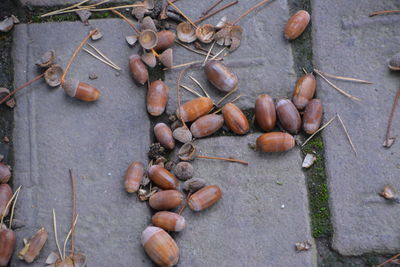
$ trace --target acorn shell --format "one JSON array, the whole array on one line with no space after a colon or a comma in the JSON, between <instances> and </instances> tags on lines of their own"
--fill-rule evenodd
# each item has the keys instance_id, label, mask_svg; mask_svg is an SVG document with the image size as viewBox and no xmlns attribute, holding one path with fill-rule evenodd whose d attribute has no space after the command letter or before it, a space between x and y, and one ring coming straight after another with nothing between
<instances>
[{"instance_id":1,"label":"acorn shell","mask_svg":"<svg viewBox=\"0 0 400 267\"><path fill-rule=\"evenodd\" d=\"M184 126L176 128L173 132L173 137L178 141L185 144L186 143L190 142L192 139L192 134L188 128Z\"/></svg>"},{"instance_id":2,"label":"acorn shell","mask_svg":"<svg viewBox=\"0 0 400 267\"><path fill-rule=\"evenodd\" d=\"M174 32L167 30L164 30L157 32L157 36L158 40L157 44L153 49L157 52L161 52L171 47L174 43L176 38L176 34Z\"/></svg>"},{"instance_id":3,"label":"acorn shell","mask_svg":"<svg viewBox=\"0 0 400 267\"><path fill-rule=\"evenodd\" d=\"M203 179L199 178L194 178L189 180L188 180L184 182L183 187L184 190L192 192L195 192L206 186L207 182Z\"/></svg>"},{"instance_id":4,"label":"acorn shell","mask_svg":"<svg viewBox=\"0 0 400 267\"><path fill-rule=\"evenodd\" d=\"M130 46L134 46L138 40L138 36L137 35L133 35L131 36L126 36L126 40L127 42Z\"/></svg>"},{"instance_id":5,"label":"acorn shell","mask_svg":"<svg viewBox=\"0 0 400 267\"><path fill-rule=\"evenodd\" d=\"M322 103L319 99L312 99L308 104L305 110L303 117L303 127L304 131L308 134L312 134L316 132L318 129L321 123L322 119L323 108Z\"/></svg>"},{"instance_id":6,"label":"acorn shell","mask_svg":"<svg viewBox=\"0 0 400 267\"><path fill-rule=\"evenodd\" d=\"M179 249L177 245L173 239L166 231L161 228L152 226L148 226L142 233L141 242L144 249L151 260L160 266L173 266L177 264L179 260Z\"/></svg>"},{"instance_id":7,"label":"acorn shell","mask_svg":"<svg viewBox=\"0 0 400 267\"><path fill-rule=\"evenodd\" d=\"M163 167L156 165L154 165L149 168L148 172L149 178L155 185L162 189L177 189L179 185L179 182L175 176Z\"/></svg>"},{"instance_id":8,"label":"acorn shell","mask_svg":"<svg viewBox=\"0 0 400 267\"><path fill-rule=\"evenodd\" d=\"M292 149L295 145L295 140L294 140L293 136L287 133L279 132L269 132L271 133L266 133L257 138L256 143L256 145L257 149L263 152L283 152Z\"/></svg>"},{"instance_id":9,"label":"acorn shell","mask_svg":"<svg viewBox=\"0 0 400 267\"><path fill-rule=\"evenodd\" d=\"M53 65L45 71L44 77L47 84L52 87L56 87L60 85L61 83L61 76L63 75L64 71L60 65L56 64L54 65Z\"/></svg>"},{"instance_id":10,"label":"acorn shell","mask_svg":"<svg viewBox=\"0 0 400 267\"><path fill-rule=\"evenodd\" d=\"M182 161L184 162L180 162L175 166L174 171L175 176L179 179L185 181L191 178L192 178L194 171L192 164L191 164L188 162Z\"/></svg>"},{"instance_id":11,"label":"acorn shell","mask_svg":"<svg viewBox=\"0 0 400 267\"><path fill-rule=\"evenodd\" d=\"M156 138L161 145L166 148L172 150L175 146L175 141L172 135L172 132L170 128L164 123L157 123L154 128L154 133Z\"/></svg>"},{"instance_id":12,"label":"acorn shell","mask_svg":"<svg viewBox=\"0 0 400 267\"><path fill-rule=\"evenodd\" d=\"M11 171L9 166L1 162L0 163L0 183L7 183L9 180L11 176Z\"/></svg>"},{"instance_id":13,"label":"acorn shell","mask_svg":"<svg viewBox=\"0 0 400 267\"><path fill-rule=\"evenodd\" d=\"M168 100L168 95L169 89L167 85L162 81L161 80L157 80L153 82L152 82L149 87L147 93L147 110L151 116L158 116L162 114L165 110Z\"/></svg>"},{"instance_id":14,"label":"acorn shell","mask_svg":"<svg viewBox=\"0 0 400 267\"><path fill-rule=\"evenodd\" d=\"M10 207L10 205L7 207L8 201L9 202L13 195L13 193L11 187L7 184L0 184L0 219L3 215L4 217L8 215ZM6 206L7 208L6 210Z\"/></svg>"},{"instance_id":15,"label":"acorn shell","mask_svg":"<svg viewBox=\"0 0 400 267\"><path fill-rule=\"evenodd\" d=\"M211 60L204 66L205 73L209 81L218 89L223 92L229 92L236 89L238 85L238 79L236 75L225 65L219 61Z\"/></svg>"},{"instance_id":16,"label":"acorn shell","mask_svg":"<svg viewBox=\"0 0 400 267\"><path fill-rule=\"evenodd\" d=\"M208 136L216 132L223 126L224 120L223 116L222 115L212 114L208 114L198 119L191 125L190 129L192 133L192 135L196 138L200 138Z\"/></svg>"},{"instance_id":17,"label":"acorn shell","mask_svg":"<svg viewBox=\"0 0 400 267\"><path fill-rule=\"evenodd\" d=\"M44 227L42 228L37 231L35 235L31 237L31 239L26 243L24 247L18 254L19 259L24 260L28 263L32 263L39 255L48 238L48 234Z\"/></svg>"},{"instance_id":18,"label":"acorn shell","mask_svg":"<svg viewBox=\"0 0 400 267\"><path fill-rule=\"evenodd\" d=\"M133 54L135 55L131 55L129 59L130 70L135 81L143 85L145 83L146 83L149 77L148 71L146 66L145 65L142 61L139 55Z\"/></svg>"},{"instance_id":19,"label":"acorn shell","mask_svg":"<svg viewBox=\"0 0 400 267\"><path fill-rule=\"evenodd\" d=\"M148 29L147 29L140 32L138 40L142 47L146 49L150 49L154 48L157 44L158 41L156 32L152 30Z\"/></svg>"},{"instance_id":20,"label":"acorn shell","mask_svg":"<svg viewBox=\"0 0 400 267\"><path fill-rule=\"evenodd\" d=\"M67 79L69 80L65 80L62 86L65 92L71 97L76 98L83 101L90 102L98 100L100 96L100 92L94 87L88 84L83 82L79 82L78 80L74 79Z\"/></svg>"},{"instance_id":21,"label":"acorn shell","mask_svg":"<svg viewBox=\"0 0 400 267\"><path fill-rule=\"evenodd\" d=\"M224 119L225 122L229 129L235 133L241 135L246 134L249 130L249 125L248 121L246 117L243 113L237 106L232 103L228 103L223 107L222 112Z\"/></svg>"},{"instance_id":22,"label":"acorn shell","mask_svg":"<svg viewBox=\"0 0 400 267\"><path fill-rule=\"evenodd\" d=\"M261 129L265 131L269 131L273 129L275 127L276 123L276 112L275 105L272 99L269 95L265 94L262 94L257 97L255 104L255 118L258 124L261 128Z\"/></svg>"},{"instance_id":23,"label":"acorn shell","mask_svg":"<svg viewBox=\"0 0 400 267\"><path fill-rule=\"evenodd\" d=\"M10 229L2 228L0 228L0 266L7 266L10 260L14 250L16 242L16 235L14 231Z\"/></svg>"},{"instance_id":24,"label":"acorn shell","mask_svg":"<svg viewBox=\"0 0 400 267\"><path fill-rule=\"evenodd\" d=\"M158 57L160 61L165 67L170 68L173 66L173 52L172 48L169 48L167 49L158 56L160 57Z\"/></svg>"},{"instance_id":25,"label":"acorn shell","mask_svg":"<svg viewBox=\"0 0 400 267\"><path fill-rule=\"evenodd\" d=\"M288 21L284 29L284 33L285 37L289 40L293 40L300 36L303 33L310 21L310 16L308 12L304 10L299 10L301 11L296 12Z\"/></svg>"},{"instance_id":26,"label":"acorn shell","mask_svg":"<svg viewBox=\"0 0 400 267\"><path fill-rule=\"evenodd\" d=\"M151 30L155 32L157 32L157 29L153 20L150 16L147 16L143 18L141 25L141 31L147 30Z\"/></svg>"},{"instance_id":27,"label":"acorn shell","mask_svg":"<svg viewBox=\"0 0 400 267\"><path fill-rule=\"evenodd\" d=\"M186 223L184 217L176 213L167 211L159 211L152 216L152 224L163 229L167 231L172 231L179 232L183 230L186 226Z\"/></svg>"},{"instance_id":28,"label":"acorn shell","mask_svg":"<svg viewBox=\"0 0 400 267\"><path fill-rule=\"evenodd\" d=\"M297 109L301 110L305 108L310 100L312 99L315 93L316 87L316 82L315 78L313 74L309 73L309 74L304 75L298 80L294 89L293 98L293 103L296 107Z\"/></svg>"},{"instance_id":29,"label":"acorn shell","mask_svg":"<svg viewBox=\"0 0 400 267\"><path fill-rule=\"evenodd\" d=\"M186 143L180 148L178 152L178 156L181 160L185 161L189 161L193 160L196 156L196 147L193 143L189 142L191 143Z\"/></svg>"},{"instance_id":30,"label":"acorn shell","mask_svg":"<svg viewBox=\"0 0 400 267\"><path fill-rule=\"evenodd\" d=\"M180 22L182 23L179 23L176 29L177 34L177 38L181 41L186 43L190 43L196 40L197 39L195 31L193 27L189 23L185 22Z\"/></svg>"},{"instance_id":31,"label":"acorn shell","mask_svg":"<svg viewBox=\"0 0 400 267\"><path fill-rule=\"evenodd\" d=\"M293 134L297 134L301 126L301 118L299 112L291 101L287 99L282 99L277 102L276 109L277 113L280 123L284 129Z\"/></svg>"},{"instance_id":32,"label":"acorn shell","mask_svg":"<svg viewBox=\"0 0 400 267\"><path fill-rule=\"evenodd\" d=\"M169 210L173 209L177 207L181 204L183 200L183 197L182 193L176 190L166 190L155 193L151 196L149 200L149 204L151 208L158 210Z\"/></svg>"},{"instance_id":33,"label":"acorn shell","mask_svg":"<svg viewBox=\"0 0 400 267\"><path fill-rule=\"evenodd\" d=\"M55 64L56 58L56 54L54 50L49 50L42 55L40 59L36 64L37 66L45 68L49 67L54 64Z\"/></svg>"},{"instance_id":34,"label":"acorn shell","mask_svg":"<svg viewBox=\"0 0 400 267\"><path fill-rule=\"evenodd\" d=\"M193 121L202 116L206 114L212 109L214 104L213 103L212 99L207 97L201 97L190 100L181 105L180 110L179 107L176 113L177 116L180 120L181 118L186 122L188 122Z\"/></svg>"},{"instance_id":35,"label":"acorn shell","mask_svg":"<svg viewBox=\"0 0 400 267\"><path fill-rule=\"evenodd\" d=\"M141 60L148 66L152 68L154 68L157 64L157 60L154 54L152 53L145 53L141 56Z\"/></svg>"},{"instance_id":36,"label":"acorn shell","mask_svg":"<svg viewBox=\"0 0 400 267\"><path fill-rule=\"evenodd\" d=\"M390 60L388 65L389 69L394 70L392 71L396 71L400 70L400 53L396 53L398 54L393 55Z\"/></svg>"},{"instance_id":37,"label":"acorn shell","mask_svg":"<svg viewBox=\"0 0 400 267\"><path fill-rule=\"evenodd\" d=\"M195 32L196 36L198 40L204 43L211 43L214 39L215 33L215 29L213 25L209 24L205 24L203 25L198 27Z\"/></svg>"},{"instance_id":38,"label":"acorn shell","mask_svg":"<svg viewBox=\"0 0 400 267\"><path fill-rule=\"evenodd\" d=\"M197 193L192 194L188 200L188 204L190 208L194 211L201 211L213 205L221 199L222 195L221 189L216 185L211 185L203 188L196 192Z\"/></svg>"},{"instance_id":39,"label":"acorn shell","mask_svg":"<svg viewBox=\"0 0 400 267\"><path fill-rule=\"evenodd\" d=\"M125 171L124 181L124 185L125 189L128 193L132 193L137 192L143 179L145 172L144 166L141 162L133 161L129 166L126 172Z\"/></svg>"}]
</instances>

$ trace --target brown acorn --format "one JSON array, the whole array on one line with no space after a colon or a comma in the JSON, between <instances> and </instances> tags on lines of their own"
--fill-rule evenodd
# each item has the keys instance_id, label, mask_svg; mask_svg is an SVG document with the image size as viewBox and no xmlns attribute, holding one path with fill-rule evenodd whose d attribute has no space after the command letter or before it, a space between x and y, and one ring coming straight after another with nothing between
<instances>
[{"instance_id":1,"label":"brown acorn","mask_svg":"<svg viewBox=\"0 0 400 267\"><path fill-rule=\"evenodd\" d=\"M32 236L30 240L26 243L24 247L18 254L19 259L24 260L28 263L32 263L39 255L48 238L48 234L45 228L40 228L34 236Z\"/></svg>"},{"instance_id":2,"label":"brown acorn","mask_svg":"<svg viewBox=\"0 0 400 267\"><path fill-rule=\"evenodd\" d=\"M300 36L304 31L310 21L310 16L308 12L304 10L299 10L301 11L296 12L288 21L284 29L284 33L285 37L289 40L293 40Z\"/></svg>"},{"instance_id":3,"label":"brown acorn","mask_svg":"<svg viewBox=\"0 0 400 267\"><path fill-rule=\"evenodd\" d=\"M164 123L157 123L155 127L154 128L154 133L156 138L161 145L168 149L172 150L175 146L175 141L172 135L172 132L170 128Z\"/></svg>"},{"instance_id":4,"label":"brown acorn","mask_svg":"<svg viewBox=\"0 0 400 267\"><path fill-rule=\"evenodd\" d=\"M73 79L67 79L69 80L65 80L63 84L62 82L62 87L67 94L69 96L83 101L90 102L98 100L100 96L100 92L94 87L86 83L78 81L79 80Z\"/></svg>"},{"instance_id":5,"label":"brown acorn","mask_svg":"<svg viewBox=\"0 0 400 267\"><path fill-rule=\"evenodd\" d=\"M11 176L11 174L10 167L7 165L1 162L0 163L0 183L7 183L9 180Z\"/></svg>"},{"instance_id":6,"label":"brown acorn","mask_svg":"<svg viewBox=\"0 0 400 267\"><path fill-rule=\"evenodd\" d=\"M214 104L213 103L212 99L211 99L207 97L200 97L191 100L181 105L180 109L177 110L176 114L179 119L183 118L182 119L186 122L190 122L193 121L202 116L206 114L212 109Z\"/></svg>"},{"instance_id":7,"label":"brown acorn","mask_svg":"<svg viewBox=\"0 0 400 267\"><path fill-rule=\"evenodd\" d=\"M154 184L162 189L177 189L179 185L179 182L175 176L163 167L156 165L154 165L149 168L148 172L149 178Z\"/></svg>"},{"instance_id":8,"label":"brown acorn","mask_svg":"<svg viewBox=\"0 0 400 267\"><path fill-rule=\"evenodd\" d=\"M198 40L204 43L211 43L214 39L215 33L215 29L213 25L209 24L205 24L203 25L198 27L195 32L196 36Z\"/></svg>"},{"instance_id":9,"label":"brown acorn","mask_svg":"<svg viewBox=\"0 0 400 267\"><path fill-rule=\"evenodd\" d=\"M297 109L301 110L305 108L310 100L312 99L315 93L316 85L316 81L314 76L312 73L308 73L303 76L298 80L294 89L293 98L293 102Z\"/></svg>"},{"instance_id":10,"label":"brown acorn","mask_svg":"<svg viewBox=\"0 0 400 267\"><path fill-rule=\"evenodd\" d=\"M276 123L276 114L275 105L272 99L269 95L265 94L262 94L257 97L255 105L255 118L259 126L265 131L269 131L273 129L275 127Z\"/></svg>"},{"instance_id":11,"label":"brown acorn","mask_svg":"<svg viewBox=\"0 0 400 267\"><path fill-rule=\"evenodd\" d=\"M9 212L9 207L6 209L8 203L12 197L13 193L11 187L7 184L0 184L0 218L3 216L7 216Z\"/></svg>"},{"instance_id":12,"label":"brown acorn","mask_svg":"<svg viewBox=\"0 0 400 267\"><path fill-rule=\"evenodd\" d=\"M236 89L238 84L238 79L236 75L226 66L222 63L218 61L212 60L211 60L204 66L205 73L208 79L215 87L221 91L225 92L229 92Z\"/></svg>"},{"instance_id":13,"label":"brown acorn","mask_svg":"<svg viewBox=\"0 0 400 267\"><path fill-rule=\"evenodd\" d=\"M153 116L158 116L162 114L165 110L168 100L168 95L169 89L167 85L162 81L161 80L157 80L153 82L152 81L148 89L147 94L147 109L149 113Z\"/></svg>"},{"instance_id":14,"label":"brown acorn","mask_svg":"<svg viewBox=\"0 0 400 267\"><path fill-rule=\"evenodd\" d=\"M223 107L222 112L225 122L229 129L233 131L235 133L241 135L246 134L249 130L249 125L248 121L246 117L243 113L237 106L232 103L228 103Z\"/></svg>"},{"instance_id":15,"label":"brown acorn","mask_svg":"<svg viewBox=\"0 0 400 267\"><path fill-rule=\"evenodd\" d=\"M172 237L164 230L158 227L148 226L143 232L141 238L141 242L143 247L150 259L160 266L173 266L177 264L179 260L179 249Z\"/></svg>"},{"instance_id":16,"label":"brown acorn","mask_svg":"<svg viewBox=\"0 0 400 267\"><path fill-rule=\"evenodd\" d=\"M176 190L166 190L155 193L151 196L149 200L149 204L151 208L158 210L168 210L173 209L177 207L181 204L183 200L183 196L182 193Z\"/></svg>"},{"instance_id":17,"label":"brown acorn","mask_svg":"<svg viewBox=\"0 0 400 267\"><path fill-rule=\"evenodd\" d=\"M157 33L158 41L156 46L153 49L157 52L161 52L171 47L174 43L176 38L176 34L174 32L167 30L163 30L158 32Z\"/></svg>"},{"instance_id":18,"label":"brown acorn","mask_svg":"<svg viewBox=\"0 0 400 267\"><path fill-rule=\"evenodd\" d=\"M263 152L281 152L286 151L292 149L295 145L295 141L293 137L293 136L287 133L279 132L269 132L271 133L266 133L258 137L256 141L256 145L257 149Z\"/></svg>"},{"instance_id":19,"label":"brown acorn","mask_svg":"<svg viewBox=\"0 0 400 267\"><path fill-rule=\"evenodd\" d=\"M188 180L184 182L183 187L184 190L192 192L195 192L206 186L207 182L203 179L199 178L194 178L189 180Z\"/></svg>"},{"instance_id":20,"label":"brown acorn","mask_svg":"<svg viewBox=\"0 0 400 267\"><path fill-rule=\"evenodd\" d=\"M176 128L173 132L173 137L178 141L185 144L186 143L190 142L192 139L192 134L188 128L184 126Z\"/></svg>"},{"instance_id":21,"label":"brown acorn","mask_svg":"<svg viewBox=\"0 0 400 267\"><path fill-rule=\"evenodd\" d=\"M190 130L195 138L200 138L208 136L214 133L220 129L223 125L224 121L224 119L222 115L210 114L203 116L198 119L191 125Z\"/></svg>"},{"instance_id":22,"label":"brown acorn","mask_svg":"<svg viewBox=\"0 0 400 267\"><path fill-rule=\"evenodd\" d=\"M296 134L299 130L301 126L301 118L299 112L291 101L287 99L280 99L276 105L276 109L279 120L283 128L289 132L293 134Z\"/></svg>"},{"instance_id":23,"label":"brown acorn","mask_svg":"<svg viewBox=\"0 0 400 267\"><path fill-rule=\"evenodd\" d=\"M14 231L10 229L4 228L0 228L0 266L7 266L10 260L14 250L16 242L16 235Z\"/></svg>"},{"instance_id":24,"label":"brown acorn","mask_svg":"<svg viewBox=\"0 0 400 267\"><path fill-rule=\"evenodd\" d=\"M146 83L149 77L148 70L144 63L142 61L139 55L133 54L135 55L131 55L129 59L130 70L135 81L143 85L145 83Z\"/></svg>"},{"instance_id":25,"label":"brown acorn","mask_svg":"<svg viewBox=\"0 0 400 267\"><path fill-rule=\"evenodd\" d=\"M124 179L124 185L125 189L128 193L132 193L137 192L143 179L145 171L144 166L141 162L133 161L129 166L125 174Z\"/></svg>"},{"instance_id":26,"label":"brown acorn","mask_svg":"<svg viewBox=\"0 0 400 267\"><path fill-rule=\"evenodd\" d=\"M308 104L305 110L305 112L303 116L303 127L304 131L308 134L312 134L316 132L318 129L321 123L322 118L323 108L321 101L318 99L312 99Z\"/></svg>"},{"instance_id":27,"label":"brown acorn","mask_svg":"<svg viewBox=\"0 0 400 267\"><path fill-rule=\"evenodd\" d=\"M203 188L196 192L197 193L192 194L188 200L188 204L190 208L194 211L201 211L213 205L218 201L221 199L222 193L220 188L216 185L211 185Z\"/></svg>"},{"instance_id":28,"label":"brown acorn","mask_svg":"<svg viewBox=\"0 0 400 267\"><path fill-rule=\"evenodd\" d=\"M163 229L167 231L172 231L179 232L183 230L186 226L186 223L184 217L176 213L167 211L160 211L153 215L152 220L152 224Z\"/></svg>"}]
</instances>

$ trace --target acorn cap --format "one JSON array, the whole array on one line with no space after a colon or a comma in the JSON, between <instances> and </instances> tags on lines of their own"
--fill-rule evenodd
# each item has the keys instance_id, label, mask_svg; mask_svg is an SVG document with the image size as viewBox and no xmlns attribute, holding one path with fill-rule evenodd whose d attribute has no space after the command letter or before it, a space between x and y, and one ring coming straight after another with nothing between
<instances>
[{"instance_id":1,"label":"acorn cap","mask_svg":"<svg viewBox=\"0 0 400 267\"><path fill-rule=\"evenodd\" d=\"M156 66L157 62L155 55L152 53L144 53L141 57L142 61L147 65L152 68Z\"/></svg>"},{"instance_id":2,"label":"acorn cap","mask_svg":"<svg viewBox=\"0 0 400 267\"><path fill-rule=\"evenodd\" d=\"M196 32L196 36L201 42L206 43L211 43L214 39L215 33L215 29L213 25L209 24L204 24L196 29L195 34Z\"/></svg>"},{"instance_id":3,"label":"acorn cap","mask_svg":"<svg viewBox=\"0 0 400 267\"><path fill-rule=\"evenodd\" d=\"M190 43L196 40L197 39L195 30L194 29L189 23L185 22L181 22L177 27L176 30L178 39L183 42L188 43Z\"/></svg>"},{"instance_id":4,"label":"acorn cap","mask_svg":"<svg viewBox=\"0 0 400 267\"><path fill-rule=\"evenodd\" d=\"M44 77L47 84L52 87L56 87L60 85L61 83L61 76L63 75L64 71L60 65L56 64L52 66L45 71Z\"/></svg>"},{"instance_id":5,"label":"acorn cap","mask_svg":"<svg viewBox=\"0 0 400 267\"><path fill-rule=\"evenodd\" d=\"M186 143L180 148L178 152L178 156L181 160L186 161L190 161L194 159L196 155L196 146L192 143Z\"/></svg>"},{"instance_id":6,"label":"acorn cap","mask_svg":"<svg viewBox=\"0 0 400 267\"><path fill-rule=\"evenodd\" d=\"M229 49L231 52L235 50L240 46L243 30L244 29L240 26L236 25L231 27L230 36L231 40L231 44Z\"/></svg>"},{"instance_id":7,"label":"acorn cap","mask_svg":"<svg viewBox=\"0 0 400 267\"><path fill-rule=\"evenodd\" d=\"M42 55L42 56L40 60L36 63L37 66L42 67L49 67L54 64L56 59L56 55L54 50L50 50L46 52Z\"/></svg>"},{"instance_id":8,"label":"acorn cap","mask_svg":"<svg viewBox=\"0 0 400 267\"><path fill-rule=\"evenodd\" d=\"M147 49L151 49L155 47L157 45L158 39L156 32L152 30L148 29L143 31L142 31L139 36L139 42L143 48Z\"/></svg>"},{"instance_id":9,"label":"acorn cap","mask_svg":"<svg viewBox=\"0 0 400 267\"><path fill-rule=\"evenodd\" d=\"M127 42L130 46L134 46L136 43L138 39L138 36L137 35L134 35L130 36L126 36L126 40Z\"/></svg>"},{"instance_id":10,"label":"acorn cap","mask_svg":"<svg viewBox=\"0 0 400 267\"><path fill-rule=\"evenodd\" d=\"M400 53L396 53L398 54L393 55L390 60L388 66L391 70L396 70L394 71L400 70Z\"/></svg>"},{"instance_id":11,"label":"acorn cap","mask_svg":"<svg viewBox=\"0 0 400 267\"><path fill-rule=\"evenodd\" d=\"M173 132L173 137L178 141L185 144L186 143L190 142L192 139L192 134L188 128L184 126L176 128ZM178 119L177 121L179 122Z\"/></svg>"},{"instance_id":12,"label":"acorn cap","mask_svg":"<svg viewBox=\"0 0 400 267\"><path fill-rule=\"evenodd\" d=\"M225 16L224 15L216 25L215 27L216 29L220 29L224 27L227 22L227 17Z\"/></svg>"},{"instance_id":13,"label":"acorn cap","mask_svg":"<svg viewBox=\"0 0 400 267\"><path fill-rule=\"evenodd\" d=\"M164 51L164 52L159 55L159 59L162 64L166 67L169 68L173 66L173 52L172 48L168 48L168 49Z\"/></svg>"},{"instance_id":14,"label":"acorn cap","mask_svg":"<svg viewBox=\"0 0 400 267\"><path fill-rule=\"evenodd\" d=\"M150 16L147 16L143 18L141 25L141 30L143 31L148 29L153 31L156 32L157 32L157 29L153 20Z\"/></svg>"},{"instance_id":15,"label":"acorn cap","mask_svg":"<svg viewBox=\"0 0 400 267\"><path fill-rule=\"evenodd\" d=\"M145 8L150 10L153 9L154 9L155 5L154 0L144 0L143 3L143 4Z\"/></svg>"},{"instance_id":16,"label":"acorn cap","mask_svg":"<svg viewBox=\"0 0 400 267\"><path fill-rule=\"evenodd\" d=\"M93 30L96 30L96 33L91 36L91 39L94 41L101 39L103 36L103 35L99 28L97 28Z\"/></svg>"},{"instance_id":17,"label":"acorn cap","mask_svg":"<svg viewBox=\"0 0 400 267\"><path fill-rule=\"evenodd\" d=\"M77 89L79 85L79 80L73 79L67 79L69 80L65 80L62 84L62 87L68 96L73 97L75 97Z\"/></svg>"}]
</instances>

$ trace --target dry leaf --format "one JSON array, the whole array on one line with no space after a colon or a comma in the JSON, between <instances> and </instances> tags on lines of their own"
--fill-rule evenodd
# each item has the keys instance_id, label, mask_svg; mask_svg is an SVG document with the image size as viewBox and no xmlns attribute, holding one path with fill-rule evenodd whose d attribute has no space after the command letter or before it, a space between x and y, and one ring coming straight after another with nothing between
<instances>
[{"instance_id":1,"label":"dry leaf","mask_svg":"<svg viewBox=\"0 0 400 267\"><path fill-rule=\"evenodd\" d=\"M304 251L308 251L311 247L312 246L311 242L307 240L308 241L301 242L297 242L295 245L297 253L298 252Z\"/></svg>"},{"instance_id":2,"label":"dry leaf","mask_svg":"<svg viewBox=\"0 0 400 267\"><path fill-rule=\"evenodd\" d=\"M314 163L316 159L316 156L313 154L307 154L305 158L304 159L302 166L303 168L307 168L311 167Z\"/></svg>"}]
</instances>

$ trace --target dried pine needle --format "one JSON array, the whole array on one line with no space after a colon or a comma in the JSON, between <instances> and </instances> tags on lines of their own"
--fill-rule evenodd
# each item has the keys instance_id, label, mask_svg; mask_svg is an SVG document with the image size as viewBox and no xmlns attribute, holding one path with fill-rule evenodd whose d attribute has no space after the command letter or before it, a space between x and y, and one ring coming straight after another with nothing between
<instances>
[{"instance_id":1,"label":"dried pine needle","mask_svg":"<svg viewBox=\"0 0 400 267\"><path fill-rule=\"evenodd\" d=\"M357 152L354 145L346 128L339 114L337 114L337 116L344 130L348 140L356 156L357 156Z\"/></svg>"},{"instance_id":2,"label":"dried pine needle","mask_svg":"<svg viewBox=\"0 0 400 267\"><path fill-rule=\"evenodd\" d=\"M336 117L338 115L334 115L328 122L321 127L306 140L302 145L303 148L314 136L325 128L330 124L331 124Z\"/></svg>"},{"instance_id":3,"label":"dried pine needle","mask_svg":"<svg viewBox=\"0 0 400 267\"><path fill-rule=\"evenodd\" d=\"M203 97L202 95L197 92L193 89L189 87L182 84L180 84L181 87L190 92L194 94L199 97Z\"/></svg>"},{"instance_id":4,"label":"dried pine needle","mask_svg":"<svg viewBox=\"0 0 400 267\"><path fill-rule=\"evenodd\" d=\"M208 98L210 98L210 96L204 88L200 83L200 82L193 77L191 76L189 76L190 78L191 79L197 84Z\"/></svg>"},{"instance_id":5,"label":"dried pine needle","mask_svg":"<svg viewBox=\"0 0 400 267\"><path fill-rule=\"evenodd\" d=\"M373 84L372 82L364 80L349 77L339 76L331 74L315 69L313 70L317 71L327 77L333 78L336 79L345 81L349 81L358 83Z\"/></svg>"},{"instance_id":6,"label":"dried pine needle","mask_svg":"<svg viewBox=\"0 0 400 267\"><path fill-rule=\"evenodd\" d=\"M59 245L57 233L57 223L55 211L53 208L53 224L55 239L56 244L60 257L60 258L63 262L64 258Z\"/></svg>"}]
</instances>

